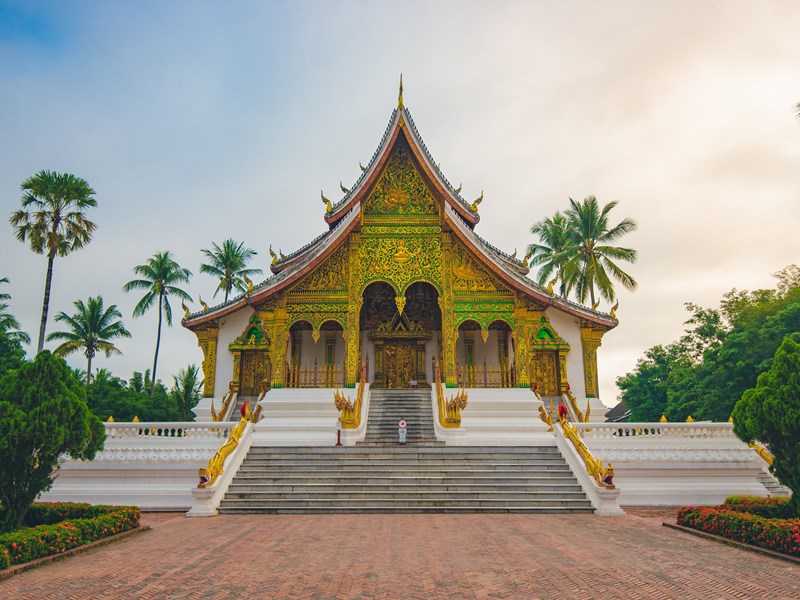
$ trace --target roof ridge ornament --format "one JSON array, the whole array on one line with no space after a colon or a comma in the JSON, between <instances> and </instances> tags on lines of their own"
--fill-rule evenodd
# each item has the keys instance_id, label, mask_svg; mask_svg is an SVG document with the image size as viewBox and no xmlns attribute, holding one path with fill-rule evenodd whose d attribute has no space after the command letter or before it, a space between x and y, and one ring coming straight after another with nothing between
<instances>
[{"instance_id":1,"label":"roof ridge ornament","mask_svg":"<svg viewBox=\"0 0 800 600\"><path fill-rule=\"evenodd\" d=\"M405 109L403 98L403 83L402 72L400 75L400 79L398 99L398 104L397 108L401 110Z\"/></svg>"},{"instance_id":2,"label":"roof ridge ornament","mask_svg":"<svg viewBox=\"0 0 800 600\"><path fill-rule=\"evenodd\" d=\"M328 198L324 196L324 194L323 190L320 190L320 195L322 202L326 204L326 214L332 212L333 208L333 206L331 202ZM341 181L340 184L341 186Z\"/></svg>"},{"instance_id":3,"label":"roof ridge ornament","mask_svg":"<svg viewBox=\"0 0 800 600\"><path fill-rule=\"evenodd\" d=\"M483 189L479 197L474 201L470 207L470 210L475 213L479 212L478 211L478 205L482 202L484 198L484 194Z\"/></svg>"},{"instance_id":4,"label":"roof ridge ornament","mask_svg":"<svg viewBox=\"0 0 800 600\"><path fill-rule=\"evenodd\" d=\"M341 191L345 193L346 194L350 192L350 190L343 185L341 179L340 182L339 181Z\"/></svg>"}]
</instances>

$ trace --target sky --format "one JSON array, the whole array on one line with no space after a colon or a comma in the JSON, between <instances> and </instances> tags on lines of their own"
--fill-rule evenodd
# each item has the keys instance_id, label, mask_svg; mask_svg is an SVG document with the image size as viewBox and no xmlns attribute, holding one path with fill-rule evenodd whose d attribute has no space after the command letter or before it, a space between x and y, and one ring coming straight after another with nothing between
<instances>
[{"instance_id":1,"label":"sky","mask_svg":"<svg viewBox=\"0 0 800 600\"><path fill-rule=\"evenodd\" d=\"M404 100L436 162L468 201L485 192L477 233L505 251L524 253L533 223L591 194L602 202L619 201L611 219L635 218L639 229L619 242L638 250L638 261L627 269L640 284L633 293L620 289L619 326L605 336L599 354L601 400L613 406L618 394L614 379L632 370L646 348L678 338L686 321L685 301L715 307L727 290L774 287L773 272L800 260L796 235L800 221L800 124L793 109L800 100L800 3L793 1L712 1L369 2L365 1L239 2L0 2L0 206L5 216L20 207L20 182L44 168L84 177L97 192L96 233L89 247L55 261L48 333L58 328L52 316L93 295L118 306L133 337L117 344L124 355L93 361L124 378L152 366L158 313L130 316L140 295L121 292L136 266L164 249L195 274L186 291L214 305L215 280L199 272L203 248L233 237L258 251L254 265L268 272L270 244L288 254L325 231L320 189L334 201L341 197L339 181L350 188L378 145L396 103L399 74L404 76ZM6 217L0 223L0 276L10 278L11 310L36 343L47 260L16 240ZM157 374L167 382L182 367L203 359L194 335L176 323L163 334ZM69 364L85 368L85 358L74 354Z\"/></svg>"}]
</instances>

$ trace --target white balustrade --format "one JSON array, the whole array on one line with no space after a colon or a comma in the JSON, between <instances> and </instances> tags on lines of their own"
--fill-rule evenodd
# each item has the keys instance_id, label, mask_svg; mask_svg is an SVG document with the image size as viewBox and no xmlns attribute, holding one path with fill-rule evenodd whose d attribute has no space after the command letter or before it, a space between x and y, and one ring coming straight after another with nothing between
<instances>
[{"instance_id":1,"label":"white balustrade","mask_svg":"<svg viewBox=\"0 0 800 600\"><path fill-rule=\"evenodd\" d=\"M615 440L635 438L674 440L683 439L714 439L737 440L731 423L696 423L575 423L583 440Z\"/></svg>"},{"instance_id":2,"label":"white balustrade","mask_svg":"<svg viewBox=\"0 0 800 600\"><path fill-rule=\"evenodd\" d=\"M170 438L176 438L196 440L226 440L231 428L236 423L204 423L182 422L133 422L131 423L104 423L105 427L107 440L135 440L139 441L150 440L165 441Z\"/></svg>"}]
</instances>

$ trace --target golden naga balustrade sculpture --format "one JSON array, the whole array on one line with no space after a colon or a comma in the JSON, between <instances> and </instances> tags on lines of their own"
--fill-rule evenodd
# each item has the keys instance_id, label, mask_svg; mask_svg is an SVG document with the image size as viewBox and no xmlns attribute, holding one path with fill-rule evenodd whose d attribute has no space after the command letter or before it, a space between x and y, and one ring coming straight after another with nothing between
<instances>
[{"instance_id":1,"label":"golden naga balustrade sculpture","mask_svg":"<svg viewBox=\"0 0 800 600\"><path fill-rule=\"evenodd\" d=\"M608 489L615 489L613 482L614 471L610 462L604 469L602 462L593 456L582 440L576 427L568 422L566 418L559 416L559 421L566 438L572 442L585 464L588 473L596 482L598 486Z\"/></svg>"},{"instance_id":2,"label":"golden naga balustrade sculpture","mask_svg":"<svg viewBox=\"0 0 800 600\"><path fill-rule=\"evenodd\" d=\"M566 394L569 400L575 414L579 422L588 422L590 414L590 402L587 398L587 407L585 413L579 408L576 397L572 393L569 387L566 391Z\"/></svg>"},{"instance_id":3,"label":"golden naga balustrade sculpture","mask_svg":"<svg viewBox=\"0 0 800 600\"><path fill-rule=\"evenodd\" d=\"M227 458L237 447L247 424L251 419L251 415L248 402L246 405L245 414L236 425L232 428L226 441L217 451L209 461L208 466L204 468L200 468L198 472L199 482L197 487L201 489L212 486L219 477L223 474L224 464Z\"/></svg>"},{"instance_id":4,"label":"golden naga balustrade sculpture","mask_svg":"<svg viewBox=\"0 0 800 600\"><path fill-rule=\"evenodd\" d=\"M365 383L365 370L362 365L356 399L354 403L346 396L337 389L334 394L334 403L336 408L340 413L340 418L343 429L357 429L360 423L363 398L363 394Z\"/></svg>"},{"instance_id":5,"label":"golden naga balustrade sculpture","mask_svg":"<svg viewBox=\"0 0 800 600\"><path fill-rule=\"evenodd\" d=\"M774 456L765 446L760 443L754 441L750 441L748 445L771 467L774 461Z\"/></svg>"},{"instance_id":6,"label":"golden naga balustrade sculpture","mask_svg":"<svg viewBox=\"0 0 800 600\"><path fill-rule=\"evenodd\" d=\"M234 392L231 384L229 388L228 394L224 398L222 406L219 412L215 412L213 404L213 398L212 401L211 411L212 417L212 422L218 422L222 421L224 417L227 413L233 398Z\"/></svg>"},{"instance_id":7,"label":"golden naga balustrade sculpture","mask_svg":"<svg viewBox=\"0 0 800 600\"><path fill-rule=\"evenodd\" d=\"M435 383L437 395L437 401L440 426L447 428L458 428L461 424L461 411L467 406L468 400L467 392L463 389L448 400L445 396L441 376L440 367L437 363L435 373Z\"/></svg>"}]
</instances>

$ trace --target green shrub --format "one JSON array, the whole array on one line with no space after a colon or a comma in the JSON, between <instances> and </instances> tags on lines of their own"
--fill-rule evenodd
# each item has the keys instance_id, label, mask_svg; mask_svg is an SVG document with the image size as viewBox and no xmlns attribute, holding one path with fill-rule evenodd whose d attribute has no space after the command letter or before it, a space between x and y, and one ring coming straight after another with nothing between
<instances>
[{"instance_id":1,"label":"green shrub","mask_svg":"<svg viewBox=\"0 0 800 600\"><path fill-rule=\"evenodd\" d=\"M724 504L734 510L745 512L759 516L772 519L793 519L799 516L796 511L790 498L786 496L768 497L746 496L731 496L726 499Z\"/></svg>"},{"instance_id":2,"label":"green shrub","mask_svg":"<svg viewBox=\"0 0 800 600\"><path fill-rule=\"evenodd\" d=\"M69 549L138 527L140 523L140 511L139 507L95 505L75 503L42 503L33 505L25 522L31 527L0 535L0 569L44 557L62 553Z\"/></svg>"},{"instance_id":3,"label":"green shrub","mask_svg":"<svg viewBox=\"0 0 800 600\"><path fill-rule=\"evenodd\" d=\"M800 519L771 519L741 511L730 506L722 505L720 506L683 507L677 513L677 524L734 540L791 555L800 556Z\"/></svg>"}]
</instances>

